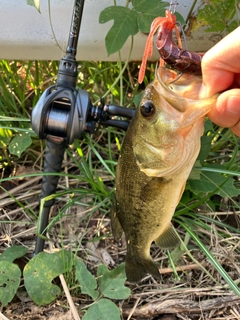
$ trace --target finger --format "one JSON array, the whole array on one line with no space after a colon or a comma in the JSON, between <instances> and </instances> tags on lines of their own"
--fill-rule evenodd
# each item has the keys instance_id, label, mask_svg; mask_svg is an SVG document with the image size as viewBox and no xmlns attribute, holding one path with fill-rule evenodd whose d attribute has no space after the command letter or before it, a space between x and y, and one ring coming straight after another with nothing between
<instances>
[{"instance_id":1,"label":"finger","mask_svg":"<svg viewBox=\"0 0 240 320\"><path fill-rule=\"evenodd\" d=\"M224 38L207 52L203 57L202 62L203 85L204 84L207 97L211 96L216 93L227 89L233 82L234 78L234 74L240 73L240 41L235 40L239 38L240 32L240 27L234 30L234 31Z\"/></svg>"},{"instance_id":2,"label":"finger","mask_svg":"<svg viewBox=\"0 0 240 320\"><path fill-rule=\"evenodd\" d=\"M221 126L230 128L233 127L239 122L240 118L240 89L233 89L224 92L220 94L216 102L215 107L214 105L208 115L211 120L212 121L218 125Z\"/></svg>"},{"instance_id":3,"label":"finger","mask_svg":"<svg viewBox=\"0 0 240 320\"><path fill-rule=\"evenodd\" d=\"M240 136L240 120L237 124L230 128L234 134L238 136L239 138Z\"/></svg>"}]
</instances>

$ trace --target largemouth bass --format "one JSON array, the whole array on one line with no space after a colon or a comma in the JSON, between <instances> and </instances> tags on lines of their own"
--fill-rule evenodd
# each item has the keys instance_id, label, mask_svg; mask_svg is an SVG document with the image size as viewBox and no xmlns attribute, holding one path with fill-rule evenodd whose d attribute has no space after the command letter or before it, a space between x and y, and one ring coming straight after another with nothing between
<instances>
[{"instance_id":1,"label":"largemouth bass","mask_svg":"<svg viewBox=\"0 0 240 320\"><path fill-rule=\"evenodd\" d=\"M179 238L171 222L172 217L182 195L188 177L200 150L200 138L203 133L205 116L216 101L216 97L198 100L198 95L201 85L201 77L185 74L178 79L175 71L160 67L156 72L155 80L147 86L135 115L130 124L125 137L118 162L116 174L115 205L112 216L112 228L114 237L117 241L124 231L127 245L126 266L127 279L132 282L140 281L148 272L157 279L160 275L158 268L150 256L150 246L153 241L163 249L175 248L179 243Z\"/></svg>"}]
</instances>

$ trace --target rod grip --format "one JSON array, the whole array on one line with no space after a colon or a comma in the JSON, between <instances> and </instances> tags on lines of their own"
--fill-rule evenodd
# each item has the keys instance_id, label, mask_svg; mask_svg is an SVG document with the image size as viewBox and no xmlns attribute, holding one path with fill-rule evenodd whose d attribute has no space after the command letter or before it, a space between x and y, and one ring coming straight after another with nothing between
<instances>
[{"instance_id":1,"label":"rod grip","mask_svg":"<svg viewBox=\"0 0 240 320\"><path fill-rule=\"evenodd\" d=\"M44 168L44 173L57 173L61 172L61 170L64 154L66 147L66 142L64 141L59 144L57 144L47 140L46 145L45 155ZM56 191L59 179L59 175L43 175L42 184L41 199L53 194L57 192ZM52 206L54 202L54 199L46 201L45 200L44 207Z\"/></svg>"},{"instance_id":2,"label":"rod grip","mask_svg":"<svg viewBox=\"0 0 240 320\"><path fill-rule=\"evenodd\" d=\"M57 173L61 171L62 163L66 146L66 142L64 141L59 144L54 143L47 140L46 145L45 154L44 169L44 173ZM58 175L43 175L42 184L41 199L53 194L56 193L59 177ZM45 201L43 209L42 208L40 223L38 232L44 236L46 235L46 230L48 223L50 210L52 205L54 204L54 199ZM37 236L34 253L33 255L35 255L42 251L43 251L45 241L43 237Z\"/></svg>"}]
</instances>

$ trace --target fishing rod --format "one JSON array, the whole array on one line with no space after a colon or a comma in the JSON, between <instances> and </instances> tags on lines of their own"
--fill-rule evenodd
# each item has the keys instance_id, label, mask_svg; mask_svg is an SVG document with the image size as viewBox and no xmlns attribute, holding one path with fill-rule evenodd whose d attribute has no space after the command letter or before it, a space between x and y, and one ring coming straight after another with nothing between
<instances>
[{"instance_id":1,"label":"fishing rod","mask_svg":"<svg viewBox=\"0 0 240 320\"><path fill-rule=\"evenodd\" d=\"M120 116L131 120L136 111L134 110L111 104L106 106L103 98L98 105L94 106L91 102L88 91L76 88L78 73L78 63L76 59L78 40L82 19L84 4L85 0L75 0L72 17L66 54L60 61L56 84L46 89L43 93L32 112L31 118L32 128L40 139L46 139L46 145L44 165L44 172L42 180L41 200L56 193L59 177L57 173L61 172L62 163L65 150L68 145L73 143L74 139L80 139L83 133L94 133L97 124L119 128L126 130L129 124L129 120L120 120L112 119L113 116ZM45 239L50 210L54 203L54 199L44 201L42 210L40 210L38 234L36 240L34 255L44 250Z\"/></svg>"}]
</instances>

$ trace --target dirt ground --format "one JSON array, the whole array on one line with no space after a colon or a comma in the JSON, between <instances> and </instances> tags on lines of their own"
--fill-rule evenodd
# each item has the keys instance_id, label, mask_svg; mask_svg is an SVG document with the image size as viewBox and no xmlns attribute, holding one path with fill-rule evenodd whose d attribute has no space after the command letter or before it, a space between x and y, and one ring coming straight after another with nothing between
<instances>
[{"instance_id":1,"label":"dirt ground","mask_svg":"<svg viewBox=\"0 0 240 320\"><path fill-rule=\"evenodd\" d=\"M122 319L127 320L204 320L217 319L221 320L240 319L240 298L227 288L226 284L200 250L190 241L189 246L196 261L191 260L187 254L183 254L178 263L178 279L174 274L173 270L168 266L168 255L153 244L151 255L159 265L162 279L158 284L150 275L137 284L126 283L131 289L132 295L124 301L114 301L121 311ZM88 218L89 209L76 204L71 206L65 215L54 225L49 234L56 248L63 246L66 249L74 251L82 258L91 272L96 275L96 267L103 262L111 268L124 261L126 253L126 244L123 237L119 243L115 242L111 235L109 215L97 210L93 213L90 222ZM9 191L0 193L0 254L10 245L25 245L28 249L29 258L34 250L35 241L36 222L26 211L26 207L39 212L38 196L41 184L41 176L18 181L6 182L2 186ZM41 319L56 320L68 320L73 319L67 300L64 294L53 303L47 306L41 307L35 305L27 295L23 285L19 289L17 295L9 305L1 309L0 319L35 320ZM237 246L240 241L240 235L233 235L235 241L227 244L216 238L216 233L212 232L208 239L208 247L228 272L231 278L239 282L240 274L240 264ZM81 309L92 302L88 296L81 295L76 297L73 292L72 298L81 318L84 314ZM58 210L63 205L60 198L55 204L51 214L52 218L57 214ZM237 219L239 212L229 212L228 215L232 218ZM24 203L25 209L17 204L14 199ZM65 180L60 180L60 190L64 188ZM178 228L179 235L184 239L184 231ZM24 259L17 264L23 269L25 261ZM36 170L27 168L28 172ZM70 185L74 185L74 181L70 181ZM209 274L204 271L201 266L205 268ZM91 241L97 237L98 241ZM215 283L211 278L216 279Z\"/></svg>"}]
</instances>

